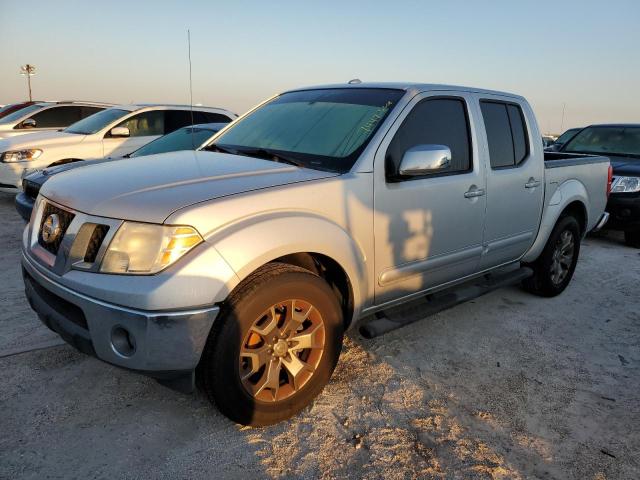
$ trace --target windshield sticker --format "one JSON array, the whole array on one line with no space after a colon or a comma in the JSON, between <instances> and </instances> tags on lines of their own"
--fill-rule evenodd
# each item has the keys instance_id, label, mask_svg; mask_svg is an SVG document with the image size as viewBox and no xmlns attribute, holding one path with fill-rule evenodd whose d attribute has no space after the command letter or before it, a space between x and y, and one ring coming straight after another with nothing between
<instances>
[{"instance_id":1,"label":"windshield sticker","mask_svg":"<svg viewBox=\"0 0 640 480\"><path fill-rule=\"evenodd\" d=\"M360 127L365 133L370 133L375 127L380 120L386 115L393 103L392 101L387 101L383 106L379 107L365 123L365 124Z\"/></svg>"}]
</instances>

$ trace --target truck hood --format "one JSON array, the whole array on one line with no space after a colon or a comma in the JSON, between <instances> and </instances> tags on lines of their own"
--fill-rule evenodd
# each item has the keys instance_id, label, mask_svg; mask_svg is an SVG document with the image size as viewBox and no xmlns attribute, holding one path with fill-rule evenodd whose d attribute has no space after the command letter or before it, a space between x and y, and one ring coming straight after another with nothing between
<instances>
[{"instance_id":1,"label":"truck hood","mask_svg":"<svg viewBox=\"0 0 640 480\"><path fill-rule=\"evenodd\" d=\"M15 150L27 148L44 148L52 146L65 145L72 145L80 143L85 139L85 135L68 133L61 131L47 131L39 132L29 133L12 137L0 139L0 152L4 152L10 150Z\"/></svg>"},{"instance_id":2,"label":"truck hood","mask_svg":"<svg viewBox=\"0 0 640 480\"><path fill-rule=\"evenodd\" d=\"M198 151L180 151L95 164L90 164L55 175L42 186L41 195L62 205L91 215L146 222L161 223L176 210L198 203L226 196L294 183L332 177L340 174L297 167L266 160L236 155Z\"/></svg>"},{"instance_id":3,"label":"truck hood","mask_svg":"<svg viewBox=\"0 0 640 480\"><path fill-rule=\"evenodd\" d=\"M622 176L626 175L631 176L640 176L640 159L611 155L607 155L610 159L613 169L614 175L618 176Z\"/></svg>"}]
</instances>

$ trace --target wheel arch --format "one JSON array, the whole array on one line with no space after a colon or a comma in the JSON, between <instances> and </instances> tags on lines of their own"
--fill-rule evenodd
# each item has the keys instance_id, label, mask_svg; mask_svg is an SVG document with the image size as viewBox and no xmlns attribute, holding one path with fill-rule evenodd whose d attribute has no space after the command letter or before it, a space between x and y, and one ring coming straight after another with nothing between
<instances>
[{"instance_id":1,"label":"wheel arch","mask_svg":"<svg viewBox=\"0 0 640 480\"><path fill-rule=\"evenodd\" d=\"M348 233L338 225L326 219L305 216L293 217L288 216L251 224L234 230L222 238L218 235L207 241L212 241L216 249L236 274L238 283L244 280L261 267L272 262L286 263L304 268L324 278L335 292L342 306L346 328L350 326L361 310L367 290L366 258L362 250ZM295 226L295 235L284 235L292 226ZM229 291L233 290L236 285L231 285Z\"/></svg>"},{"instance_id":2,"label":"wheel arch","mask_svg":"<svg viewBox=\"0 0 640 480\"><path fill-rule=\"evenodd\" d=\"M590 220L588 216L588 211L587 207L589 200L588 194L583 184L576 180L569 180L557 188L549 202L545 207L537 237L533 245L521 260L528 263L536 260L542 252L554 227L560 218L564 215L570 214L575 217L580 225L581 233L583 236L587 233Z\"/></svg>"}]
</instances>

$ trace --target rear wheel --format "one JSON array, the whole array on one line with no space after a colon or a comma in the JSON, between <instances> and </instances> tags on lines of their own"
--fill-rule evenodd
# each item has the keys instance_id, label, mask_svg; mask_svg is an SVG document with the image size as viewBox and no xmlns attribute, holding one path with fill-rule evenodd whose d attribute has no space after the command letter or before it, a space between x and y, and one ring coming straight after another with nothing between
<instances>
[{"instance_id":1,"label":"rear wheel","mask_svg":"<svg viewBox=\"0 0 640 480\"><path fill-rule=\"evenodd\" d=\"M626 231L624 232L625 244L628 246L635 248L640 248L640 230L635 230L637 231Z\"/></svg>"},{"instance_id":2,"label":"rear wheel","mask_svg":"<svg viewBox=\"0 0 640 480\"><path fill-rule=\"evenodd\" d=\"M581 237L579 224L573 216L563 216L558 221L552 232L542 253L536 261L528 265L534 272L533 276L522 282L525 289L537 295L549 297L558 295L567 287L574 273L579 254Z\"/></svg>"},{"instance_id":3,"label":"rear wheel","mask_svg":"<svg viewBox=\"0 0 640 480\"><path fill-rule=\"evenodd\" d=\"M269 425L293 416L311 402L329 380L341 351L343 332L341 308L331 288L322 278L302 268L274 262L264 267L252 275L231 294L214 325L198 368L199 382L209 397L227 417L241 424L257 426Z\"/></svg>"}]
</instances>

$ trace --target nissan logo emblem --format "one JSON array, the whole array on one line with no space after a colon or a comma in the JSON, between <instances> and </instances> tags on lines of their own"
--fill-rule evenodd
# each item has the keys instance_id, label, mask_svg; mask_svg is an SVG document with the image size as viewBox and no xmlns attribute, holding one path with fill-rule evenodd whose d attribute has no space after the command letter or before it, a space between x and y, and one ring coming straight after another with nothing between
<instances>
[{"instance_id":1,"label":"nissan logo emblem","mask_svg":"<svg viewBox=\"0 0 640 480\"><path fill-rule=\"evenodd\" d=\"M61 228L59 216L56 214L50 214L46 219L43 225L41 234L44 241L49 244L54 243L59 237L61 232Z\"/></svg>"}]
</instances>

